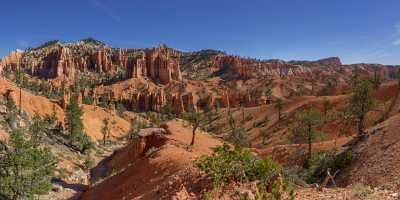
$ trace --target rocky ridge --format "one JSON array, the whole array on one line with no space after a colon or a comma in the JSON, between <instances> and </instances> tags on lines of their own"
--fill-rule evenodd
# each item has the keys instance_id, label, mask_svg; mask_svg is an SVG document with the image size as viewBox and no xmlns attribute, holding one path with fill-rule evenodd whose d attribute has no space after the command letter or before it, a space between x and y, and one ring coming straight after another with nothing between
<instances>
[{"instance_id":1,"label":"rocky ridge","mask_svg":"<svg viewBox=\"0 0 400 200\"><path fill-rule=\"evenodd\" d=\"M228 55L223 52L211 50L205 50L197 52L184 52L161 45L157 47L144 49L136 49L112 48L96 40L90 39L73 43L49 42L36 48L12 52L0 61L0 70L5 74L14 74L21 69L27 76L50 82L52 88L60 88L63 81L68 85L74 85L83 80L92 86L82 86L80 99L93 98L94 104L109 103L122 104L130 110L141 111L158 111L165 106L169 106L177 113L189 110L212 108L218 106L223 107L254 106L268 104L276 98L287 98L294 95L312 94L330 84L329 80L335 80L335 86L345 85L354 71L370 75L376 72L377 66L379 75L383 79L392 79L396 70L390 66L365 64L343 65L339 58L335 57L314 61L293 61L287 62L280 60L261 60ZM66 93L62 100L68 100L68 94Z\"/></svg>"}]
</instances>

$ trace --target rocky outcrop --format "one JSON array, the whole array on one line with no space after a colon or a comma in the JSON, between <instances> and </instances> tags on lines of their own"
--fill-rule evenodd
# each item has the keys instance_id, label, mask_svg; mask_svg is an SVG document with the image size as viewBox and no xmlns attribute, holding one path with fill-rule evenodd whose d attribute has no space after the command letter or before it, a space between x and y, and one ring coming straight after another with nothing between
<instances>
[{"instance_id":1,"label":"rocky outcrop","mask_svg":"<svg viewBox=\"0 0 400 200\"><path fill-rule=\"evenodd\" d=\"M315 62L316 63L320 66L341 66L342 64L342 63L339 57L330 57L328 58L322 59Z\"/></svg>"},{"instance_id":2,"label":"rocky outcrop","mask_svg":"<svg viewBox=\"0 0 400 200\"><path fill-rule=\"evenodd\" d=\"M40 77L45 78L49 78L53 79L58 78L74 79L74 76L77 71L86 72L86 71L103 72L107 73L112 72L115 68L112 63L110 55L111 50L106 48L98 49L92 52L88 50L86 53L84 49L80 53L87 55L78 56L76 55L77 51L75 48L68 47L68 46L57 45L53 47L48 49L42 50L39 57L30 57L30 55L26 56L23 61L23 65L31 75Z\"/></svg>"},{"instance_id":3,"label":"rocky outcrop","mask_svg":"<svg viewBox=\"0 0 400 200\"><path fill-rule=\"evenodd\" d=\"M374 76L374 73L378 73L377 74L381 79L386 80L390 80L397 79L397 73L399 72L400 66L390 65L372 64L358 63L360 64L355 64L347 65L345 66L351 69L352 70L348 72L361 74L369 76Z\"/></svg>"},{"instance_id":4,"label":"rocky outcrop","mask_svg":"<svg viewBox=\"0 0 400 200\"><path fill-rule=\"evenodd\" d=\"M22 58L22 64L24 69L33 76L37 76L43 78L71 77L73 78L75 71L76 65L77 65L71 55L71 49L60 46L56 46L49 49L44 50L41 53L42 57L39 59L35 59L30 57L26 57ZM84 61L80 60L78 61L82 63Z\"/></svg>"},{"instance_id":5,"label":"rocky outcrop","mask_svg":"<svg viewBox=\"0 0 400 200\"><path fill-rule=\"evenodd\" d=\"M326 58L314 61L290 61L289 63L293 64L300 65L308 67L337 67L342 66L342 63L339 57L328 57L330 58Z\"/></svg>"},{"instance_id":6,"label":"rocky outcrop","mask_svg":"<svg viewBox=\"0 0 400 200\"><path fill-rule=\"evenodd\" d=\"M116 151L109 157L100 162L96 167L91 170L91 177L92 177L90 181L92 184L96 183L99 179L103 178L108 175L113 171L118 170L118 171L129 165L133 163L139 159L145 156L146 152L150 149L158 148L165 144L167 140L166 134L166 130L162 128L149 128L145 129L141 129L137 135L139 137L131 142L125 147Z\"/></svg>"},{"instance_id":7,"label":"rocky outcrop","mask_svg":"<svg viewBox=\"0 0 400 200\"><path fill-rule=\"evenodd\" d=\"M338 57L327 58L315 61L305 61L261 60L229 55L216 51L205 50L200 53L185 53L162 45L158 47L145 49L132 49L112 48L108 46L82 42L72 43L55 42L37 48L14 52L2 59L0 63L0 69L5 68L14 70L21 67L26 73L40 78L33 80L41 83L45 82L50 85L51 90L60 91L60 83L65 80L67 88L76 83L76 73L85 87L79 96L78 102L92 100L96 105L115 106L122 103L128 110L141 111L159 111L165 106L170 106L174 113L179 113L191 110L202 110L220 107L224 108L244 106L248 107L266 104L270 103L273 96L287 97L298 94L301 89L303 94L308 93L308 83L313 82L318 86L323 86L328 79L333 79L344 85L354 72L372 76L377 72L381 78L386 79L396 78L397 67L367 64L343 65ZM66 107L69 96L60 97L62 107ZM272 96L266 93L266 88L277 89ZM185 72L184 78L180 70ZM186 74L190 72L193 76Z\"/></svg>"},{"instance_id":8,"label":"rocky outcrop","mask_svg":"<svg viewBox=\"0 0 400 200\"><path fill-rule=\"evenodd\" d=\"M21 59L23 55L23 51L16 49L18 50L14 51L7 55L3 57L0 61L0 74L2 74L3 70L7 67L11 69L16 69L20 67Z\"/></svg>"},{"instance_id":9,"label":"rocky outcrop","mask_svg":"<svg viewBox=\"0 0 400 200\"><path fill-rule=\"evenodd\" d=\"M127 72L126 78L147 78L162 84L168 84L173 80L178 81L182 81L182 75L180 69L179 56L179 52L165 46L161 46L149 49L130 49L112 48L105 46L88 46L81 43L73 44L66 44L58 43L51 46L44 48L29 50L23 54L19 51L14 52L1 60L0 65L0 70L5 67L15 67L16 64L20 64L30 75L42 78L55 79L61 78L68 80L74 80L74 75L78 72L88 72L103 73L107 75L113 75L122 70Z\"/></svg>"},{"instance_id":10,"label":"rocky outcrop","mask_svg":"<svg viewBox=\"0 0 400 200\"><path fill-rule=\"evenodd\" d=\"M90 56L90 60L89 60L92 64L92 68L101 73L101 72L105 72L105 73L109 72L114 69L113 68L110 56L110 52L105 49L102 49L95 52Z\"/></svg>"},{"instance_id":11,"label":"rocky outcrop","mask_svg":"<svg viewBox=\"0 0 400 200\"><path fill-rule=\"evenodd\" d=\"M223 107L251 107L260 105L264 105L268 103L268 101L267 97L263 96L252 96L250 92L248 91L232 91L227 94L223 95L221 100Z\"/></svg>"},{"instance_id":12,"label":"rocky outcrop","mask_svg":"<svg viewBox=\"0 0 400 200\"><path fill-rule=\"evenodd\" d=\"M149 49L143 50L140 57L133 62L130 67L129 74L129 78L138 78L147 77L156 81L158 81L163 84L167 84L171 82L171 80L182 81L182 73L181 75L179 60L172 58L168 50L164 47L157 47L159 48Z\"/></svg>"},{"instance_id":13,"label":"rocky outcrop","mask_svg":"<svg viewBox=\"0 0 400 200\"><path fill-rule=\"evenodd\" d=\"M282 77L300 75L306 74L311 72L310 70L302 66L290 64L280 60L262 60L243 58L236 56L222 55L218 55L213 58L213 63L212 68L215 68L219 70L216 74L223 74L222 77L229 79L246 79L264 77L262 76Z\"/></svg>"},{"instance_id":14,"label":"rocky outcrop","mask_svg":"<svg viewBox=\"0 0 400 200\"><path fill-rule=\"evenodd\" d=\"M141 111L160 111L162 107L166 104L166 98L165 94L163 90L153 91L146 90L142 92L133 93L131 100L131 104L134 109L134 110Z\"/></svg>"},{"instance_id":15,"label":"rocky outcrop","mask_svg":"<svg viewBox=\"0 0 400 200\"><path fill-rule=\"evenodd\" d=\"M172 108L175 113L179 113L187 111L198 111L197 102L193 94L189 92L190 93L180 94L181 93L176 94L170 98L170 104L172 107Z\"/></svg>"},{"instance_id":16,"label":"rocky outcrop","mask_svg":"<svg viewBox=\"0 0 400 200\"><path fill-rule=\"evenodd\" d=\"M224 92L220 95L210 95L208 96L206 101L206 105L211 107L212 108L216 108L229 107L229 97L226 92Z\"/></svg>"}]
</instances>

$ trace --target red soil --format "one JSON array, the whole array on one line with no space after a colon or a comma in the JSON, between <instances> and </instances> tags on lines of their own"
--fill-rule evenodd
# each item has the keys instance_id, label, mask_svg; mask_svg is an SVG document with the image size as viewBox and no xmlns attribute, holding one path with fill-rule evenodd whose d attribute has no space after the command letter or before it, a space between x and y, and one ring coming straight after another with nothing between
<instances>
[{"instance_id":1,"label":"red soil","mask_svg":"<svg viewBox=\"0 0 400 200\"><path fill-rule=\"evenodd\" d=\"M82 195L82 199L103 199L107 200L122 199L157 199L169 197L176 195L182 187L189 187L193 190L193 183L196 179L194 174L200 175L193 167L193 161L200 156L211 153L211 148L222 144L222 142L205 133L197 133L195 146L191 148L188 147L191 137L191 129L184 126L181 121L167 122L167 128L169 133L167 142L162 146L151 156L146 156L136 160L122 172L105 180L92 188Z\"/></svg>"}]
</instances>

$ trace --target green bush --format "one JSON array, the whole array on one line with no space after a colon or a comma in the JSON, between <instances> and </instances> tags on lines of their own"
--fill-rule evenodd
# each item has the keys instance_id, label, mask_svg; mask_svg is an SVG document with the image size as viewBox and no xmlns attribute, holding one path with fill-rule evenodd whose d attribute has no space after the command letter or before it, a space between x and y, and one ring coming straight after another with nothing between
<instances>
[{"instance_id":1,"label":"green bush","mask_svg":"<svg viewBox=\"0 0 400 200\"><path fill-rule=\"evenodd\" d=\"M362 184L357 184L352 187L352 194L357 197L361 199L365 199L368 196L373 193L373 190L368 186L366 186Z\"/></svg>"},{"instance_id":2,"label":"green bush","mask_svg":"<svg viewBox=\"0 0 400 200\"><path fill-rule=\"evenodd\" d=\"M351 161L352 159L352 153L349 151L336 155L336 151L322 151L313 155L311 160L310 161L310 166L308 170L306 180L310 183L321 183L326 176L329 169L332 174L334 173L338 170L340 170L347 166Z\"/></svg>"},{"instance_id":3,"label":"green bush","mask_svg":"<svg viewBox=\"0 0 400 200\"><path fill-rule=\"evenodd\" d=\"M246 116L245 119L246 121L250 121L255 118L254 117L254 116L250 114Z\"/></svg>"},{"instance_id":4,"label":"green bush","mask_svg":"<svg viewBox=\"0 0 400 200\"><path fill-rule=\"evenodd\" d=\"M82 109L79 105L77 99L77 94L73 94L70 99L69 104L66 109L65 117L65 121L66 129L68 133L68 137L70 145L80 152L83 153L93 147L93 144L89 136L85 133L82 118L83 114L83 110Z\"/></svg>"},{"instance_id":5,"label":"green bush","mask_svg":"<svg viewBox=\"0 0 400 200\"><path fill-rule=\"evenodd\" d=\"M269 121L270 121L268 117L269 116L265 116L262 120L254 122L253 125L254 128L259 127L257 128L261 127L266 126Z\"/></svg>"},{"instance_id":6,"label":"green bush","mask_svg":"<svg viewBox=\"0 0 400 200\"><path fill-rule=\"evenodd\" d=\"M92 168L94 167L95 163L94 159L89 156L87 156L84 161L83 165L83 169L88 171Z\"/></svg>"},{"instance_id":7,"label":"green bush","mask_svg":"<svg viewBox=\"0 0 400 200\"><path fill-rule=\"evenodd\" d=\"M56 44L60 42L61 44L61 41L59 40L51 40L47 42L42 44L39 46L35 48L29 48L26 50L37 50L45 48Z\"/></svg>"},{"instance_id":8,"label":"green bush","mask_svg":"<svg viewBox=\"0 0 400 200\"><path fill-rule=\"evenodd\" d=\"M24 139L24 134L22 130L12 132L11 137L11 142L9 147L0 149L0 197L6 197L10 199L32 199L38 195L46 194L51 188L51 179L54 174L57 161L56 159L49 149L35 147L30 140Z\"/></svg>"},{"instance_id":9,"label":"green bush","mask_svg":"<svg viewBox=\"0 0 400 200\"><path fill-rule=\"evenodd\" d=\"M203 171L209 174L212 178L215 185L221 185L232 182L246 182L259 180L261 184L266 185L272 184L273 177L277 176L278 174L282 174L282 167L276 162L269 157L264 159L258 159L254 156L253 156L249 150L242 148L236 148L232 151L229 146L225 144L225 145L214 148L214 154L210 156L204 156L196 161L196 165Z\"/></svg>"},{"instance_id":10,"label":"green bush","mask_svg":"<svg viewBox=\"0 0 400 200\"><path fill-rule=\"evenodd\" d=\"M160 112L164 121L167 121L175 118L176 117L174 113L174 111L171 105L169 104L167 104L162 107L161 106Z\"/></svg>"},{"instance_id":11,"label":"green bush","mask_svg":"<svg viewBox=\"0 0 400 200\"><path fill-rule=\"evenodd\" d=\"M235 146L244 147L249 147L250 145L249 139L248 138L248 134L245 128L241 127L240 127L232 130L232 139Z\"/></svg>"},{"instance_id":12,"label":"green bush","mask_svg":"<svg viewBox=\"0 0 400 200\"><path fill-rule=\"evenodd\" d=\"M131 127L129 131L128 130L127 139L129 140L133 140L137 138L138 137L137 135L140 130L141 129L146 127L146 124L144 123L139 119L135 117L136 118L132 119L130 123Z\"/></svg>"},{"instance_id":13,"label":"green bush","mask_svg":"<svg viewBox=\"0 0 400 200\"><path fill-rule=\"evenodd\" d=\"M121 116L126 110L127 112L126 106L125 108L124 104L120 103L117 103L116 106L117 113Z\"/></svg>"},{"instance_id":14,"label":"green bush","mask_svg":"<svg viewBox=\"0 0 400 200\"><path fill-rule=\"evenodd\" d=\"M81 41L87 44L91 44L95 45L104 46L105 44L104 42L97 40L91 37L87 37L89 38L82 39Z\"/></svg>"},{"instance_id":15,"label":"green bush","mask_svg":"<svg viewBox=\"0 0 400 200\"><path fill-rule=\"evenodd\" d=\"M83 100L83 104L92 105L93 105L94 101L93 97L91 96L84 96Z\"/></svg>"},{"instance_id":16,"label":"green bush","mask_svg":"<svg viewBox=\"0 0 400 200\"><path fill-rule=\"evenodd\" d=\"M151 123L157 127L159 126L162 121L161 116L161 114L160 113L152 112L146 112L146 119L148 119Z\"/></svg>"}]
</instances>

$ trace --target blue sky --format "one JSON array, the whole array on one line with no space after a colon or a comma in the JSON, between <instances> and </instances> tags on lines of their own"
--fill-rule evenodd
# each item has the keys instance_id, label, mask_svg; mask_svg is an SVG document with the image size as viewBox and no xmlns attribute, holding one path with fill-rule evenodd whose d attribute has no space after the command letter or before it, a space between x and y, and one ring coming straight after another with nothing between
<instances>
[{"instance_id":1,"label":"blue sky","mask_svg":"<svg viewBox=\"0 0 400 200\"><path fill-rule=\"evenodd\" d=\"M344 63L367 62L389 64L400 64L400 0L229 0L68 0L2 1L0 16L1 21L0 48L0 56L14 49L30 47L52 39L71 41L87 37L94 37L116 47L148 47L163 43L175 48L188 51L209 48L223 50L231 54L260 58L278 58L286 60L299 59L312 60L332 56L339 56Z\"/></svg>"}]
</instances>

